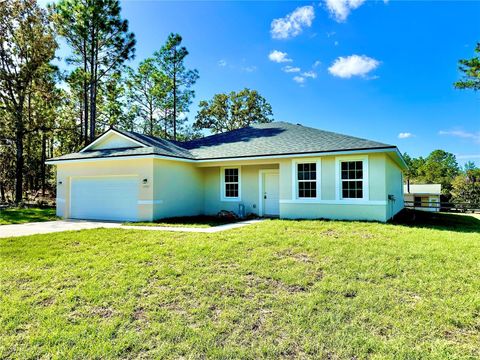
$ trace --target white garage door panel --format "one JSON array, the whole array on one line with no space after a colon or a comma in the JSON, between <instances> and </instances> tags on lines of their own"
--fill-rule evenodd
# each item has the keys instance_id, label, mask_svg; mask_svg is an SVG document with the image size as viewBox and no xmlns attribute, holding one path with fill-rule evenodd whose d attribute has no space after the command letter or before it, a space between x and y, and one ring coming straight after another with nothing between
<instances>
[{"instance_id":1,"label":"white garage door panel","mask_svg":"<svg viewBox=\"0 0 480 360\"><path fill-rule=\"evenodd\" d=\"M134 176L111 176L109 177L99 177L73 178L71 184L71 208L70 217L78 219L117 220L124 220L135 221L138 217L137 203L138 199L138 177Z\"/></svg>"}]
</instances>

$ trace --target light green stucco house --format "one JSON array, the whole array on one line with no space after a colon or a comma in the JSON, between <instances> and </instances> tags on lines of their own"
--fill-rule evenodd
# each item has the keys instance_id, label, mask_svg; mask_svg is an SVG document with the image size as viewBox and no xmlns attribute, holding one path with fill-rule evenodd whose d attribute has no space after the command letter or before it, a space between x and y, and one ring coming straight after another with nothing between
<instances>
[{"instance_id":1,"label":"light green stucco house","mask_svg":"<svg viewBox=\"0 0 480 360\"><path fill-rule=\"evenodd\" d=\"M314 218L387 221L403 208L403 190L402 171L406 166L396 146L282 122L274 122L244 128L187 142L173 142L136 133L110 129L87 147L78 152L51 159L47 163L57 165L57 215L67 218L113 220L148 221L166 217L215 214L222 210L251 213L261 216L278 216L282 218Z\"/></svg>"}]
</instances>

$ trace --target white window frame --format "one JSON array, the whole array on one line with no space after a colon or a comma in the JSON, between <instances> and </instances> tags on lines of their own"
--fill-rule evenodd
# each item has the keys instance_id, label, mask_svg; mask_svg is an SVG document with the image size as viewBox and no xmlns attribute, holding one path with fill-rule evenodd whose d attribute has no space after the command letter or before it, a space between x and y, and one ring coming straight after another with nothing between
<instances>
[{"instance_id":1,"label":"white window frame","mask_svg":"<svg viewBox=\"0 0 480 360\"><path fill-rule=\"evenodd\" d=\"M292 159L292 198L295 200L299 200L303 202L315 202L321 200L321 159ZM315 162L316 166L316 197L308 198L310 197L299 197L298 174L298 164L310 164Z\"/></svg>"},{"instance_id":2,"label":"white window frame","mask_svg":"<svg viewBox=\"0 0 480 360\"><path fill-rule=\"evenodd\" d=\"M220 176L221 180L220 189L220 195L221 201L231 201L236 202L241 201L241 167L239 166L231 166L229 167L221 167L220 170ZM238 171L238 197L227 197L226 194L225 169L226 170L228 169L237 169Z\"/></svg>"},{"instance_id":3,"label":"white window frame","mask_svg":"<svg viewBox=\"0 0 480 360\"><path fill-rule=\"evenodd\" d=\"M360 202L369 200L369 169L368 154L363 156L341 156L335 157L335 178L336 196L336 200L350 202ZM343 198L342 193L341 165L342 162L350 162L352 161L362 161L363 178L362 181L362 190L363 198Z\"/></svg>"}]
</instances>

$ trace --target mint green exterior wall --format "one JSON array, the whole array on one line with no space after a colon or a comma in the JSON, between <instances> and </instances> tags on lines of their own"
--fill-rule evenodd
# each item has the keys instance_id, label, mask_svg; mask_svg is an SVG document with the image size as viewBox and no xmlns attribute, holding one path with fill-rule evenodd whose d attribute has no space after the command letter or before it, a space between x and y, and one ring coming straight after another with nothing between
<instances>
[{"instance_id":1,"label":"mint green exterior wall","mask_svg":"<svg viewBox=\"0 0 480 360\"><path fill-rule=\"evenodd\" d=\"M280 217L290 219L325 219L348 220L364 220L385 222L386 220L385 205L367 205L333 204L322 204L306 203L296 204L292 203L288 204L280 203Z\"/></svg>"},{"instance_id":2,"label":"mint green exterior wall","mask_svg":"<svg viewBox=\"0 0 480 360\"><path fill-rule=\"evenodd\" d=\"M372 153L368 154L361 154L318 157L307 157L295 159L285 159L280 161L280 218L320 218L354 220L372 220L384 222L403 208L401 168L385 153ZM338 159L349 160L358 159L368 160L368 198L361 200L342 200L339 193L340 189L339 175L336 168ZM319 199L296 199L296 184L292 185L292 181L295 181L292 171L294 171L295 161L301 162L306 161L321 161L321 177L319 185L321 191ZM393 194L398 201L389 203L388 194Z\"/></svg>"},{"instance_id":3,"label":"mint green exterior wall","mask_svg":"<svg viewBox=\"0 0 480 360\"><path fill-rule=\"evenodd\" d=\"M247 165L239 166L241 170L241 201L221 201L221 166L209 167L202 168L204 176L204 182L205 186L204 193L204 212L208 215L214 215L223 210L238 212L239 204L244 204L246 214L252 213L258 215L259 205L259 171L262 169L273 169L278 168L278 164L265 164L261 165Z\"/></svg>"},{"instance_id":4,"label":"mint green exterior wall","mask_svg":"<svg viewBox=\"0 0 480 360\"><path fill-rule=\"evenodd\" d=\"M399 165L386 153L371 153L367 154L345 155L345 159L361 157L368 160L368 199L358 200L340 200L337 167L338 156L307 157L292 159L273 159L243 160L215 163L199 163L157 159L141 159L92 161L57 165L57 177L62 183L57 190L57 214L69 218L69 181L74 176L90 176L132 174L138 175L140 180L147 179L147 183L140 182L138 204L139 219L148 220L179 216L190 216L202 214L214 215L223 210L238 211L240 203L244 204L246 213L259 214L259 176L262 169L278 169L279 173L280 218L324 218L333 219L386 221L403 208L402 174ZM318 183L321 196L314 200L297 199L295 194L296 180L292 174L296 161L318 161L322 173ZM221 170L223 166L241 167L241 201L222 201L221 196ZM395 202L387 200L389 194L395 196Z\"/></svg>"},{"instance_id":5,"label":"mint green exterior wall","mask_svg":"<svg viewBox=\"0 0 480 360\"><path fill-rule=\"evenodd\" d=\"M169 217L199 215L204 213L204 175L202 170L191 163L166 160L155 159L153 165L153 218L157 219Z\"/></svg>"},{"instance_id":6,"label":"mint green exterior wall","mask_svg":"<svg viewBox=\"0 0 480 360\"><path fill-rule=\"evenodd\" d=\"M395 199L394 201L388 201L387 214L387 219L391 218L400 211L404 208L403 181L403 175L401 170L395 162L388 156L386 156L386 177L387 195L393 195Z\"/></svg>"}]
</instances>

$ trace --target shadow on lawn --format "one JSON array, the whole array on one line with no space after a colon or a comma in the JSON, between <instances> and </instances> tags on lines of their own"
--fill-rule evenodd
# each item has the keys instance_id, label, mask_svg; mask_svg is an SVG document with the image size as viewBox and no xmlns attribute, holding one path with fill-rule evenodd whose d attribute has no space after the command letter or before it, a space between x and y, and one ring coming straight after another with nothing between
<instances>
[{"instance_id":1,"label":"shadow on lawn","mask_svg":"<svg viewBox=\"0 0 480 360\"><path fill-rule=\"evenodd\" d=\"M395 217L394 220L390 221L391 224L420 228L429 228L439 230L473 233L480 233L480 219L470 216L458 214L435 213L422 211L417 211L410 209L405 209Z\"/></svg>"}]
</instances>

